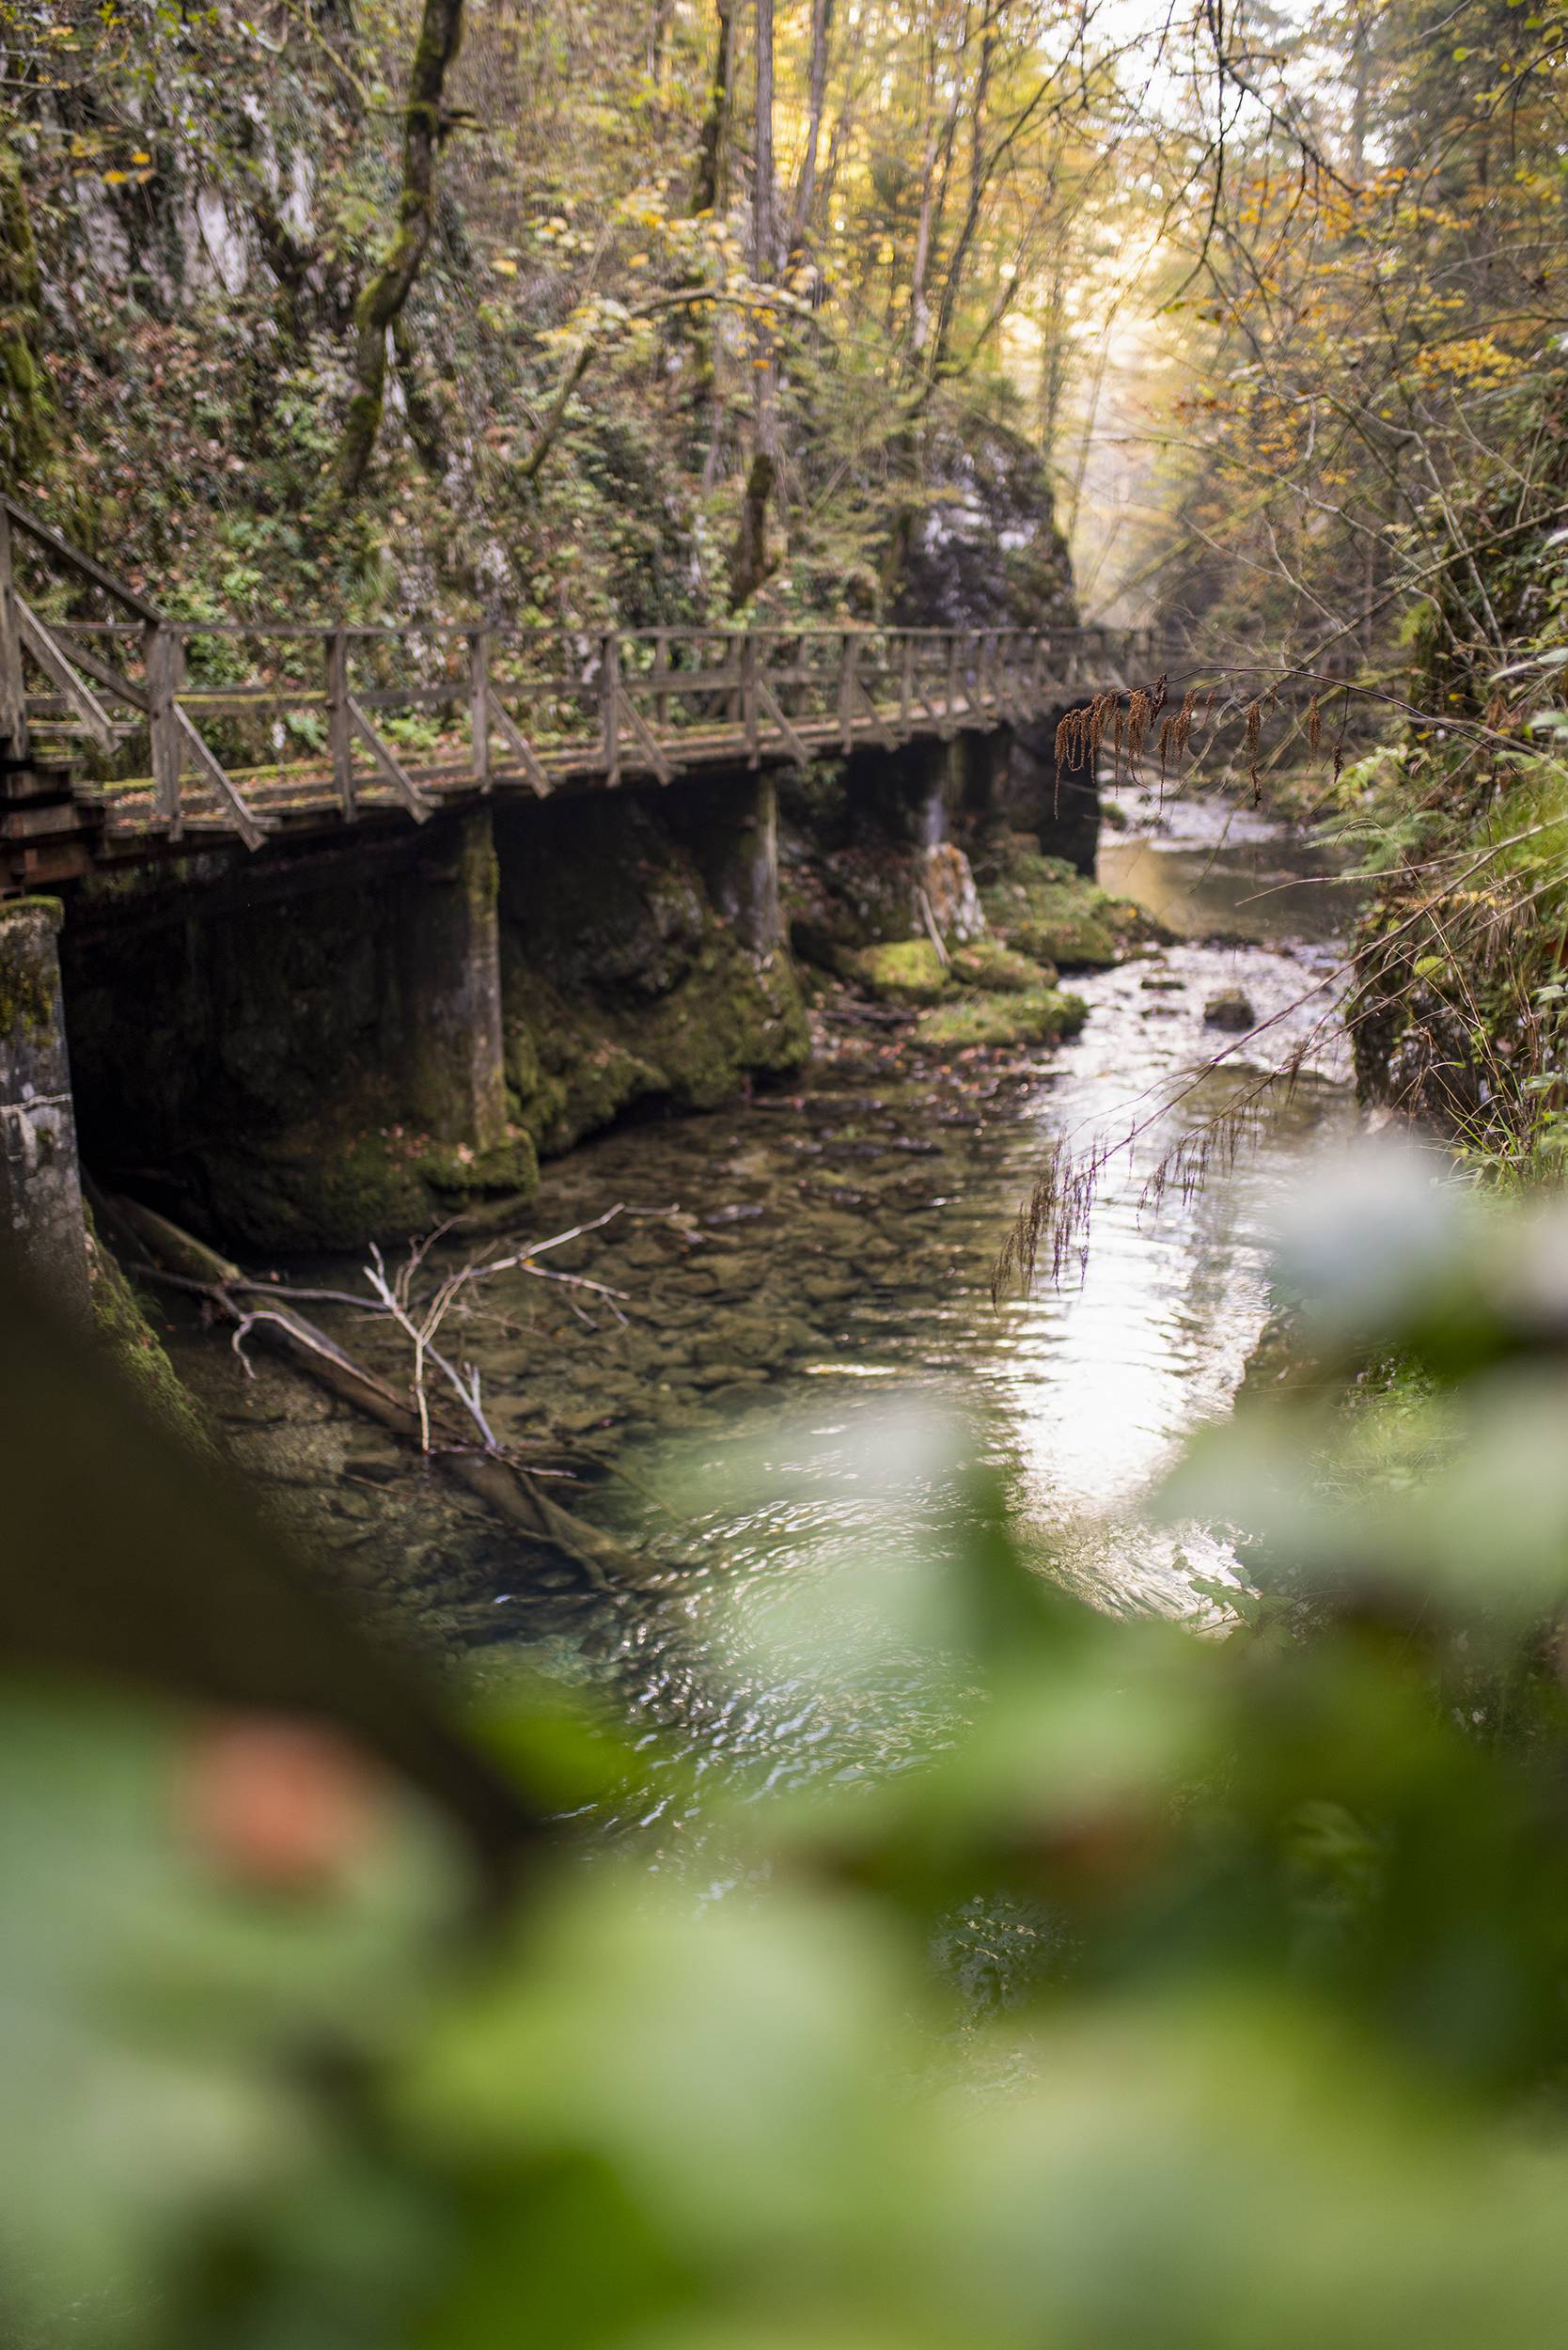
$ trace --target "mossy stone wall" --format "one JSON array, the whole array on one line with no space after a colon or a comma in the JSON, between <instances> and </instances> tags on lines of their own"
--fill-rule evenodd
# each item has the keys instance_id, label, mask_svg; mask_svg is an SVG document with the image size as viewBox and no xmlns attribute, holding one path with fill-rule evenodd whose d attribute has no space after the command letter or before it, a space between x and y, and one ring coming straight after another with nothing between
<instances>
[{"instance_id":1,"label":"mossy stone wall","mask_svg":"<svg viewBox=\"0 0 1568 2350\"><path fill-rule=\"evenodd\" d=\"M490 1195L527 1189L536 1171L528 1136L509 1129L501 1073L495 865L486 814L434 821L402 839L358 841L351 853L268 854L196 881L176 870L132 899L88 896L66 928L64 973L85 1155L102 1179L151 1193L207 1230L253 1245L359 1245L367 1236L413 1230Z\"/></svg>"},{"instance_id":2,"label":"mossy stone wall","mask_svg":"<svg viewBox=\"0 0 1568 2350\"><path fill-rule=\"evenodd\" d=\"M711 1108L740 1092L751 1077L786 1072L805 1059L810 1042L794 972L781 937L770 788L744 773L708 785L602 793L495 811L501 871L500 924L508 1091L512 1115L548 1153L557 1152L632 1107Z\"/></svg>"},{"instance_id":3,"label":"mossy stone wall","mask_svg":"<svg viewBox=\"0 0 1568 2350\"><path fill-rule=\"evenodd\" d=\"M56 951L61 908L54 899L21 898L0 904L0 1236L50 1302L86 1320L88 1308L86 1249L71 1089Z\"/></svg>"},{"instance_id":4,"label":"mossy stone wall","mask_svg":"<svg viewBox=\"0 0 1568 2350\"><path fill-rule=\"evenodd\" d=\"M636 1104L709 1108L805 1058L809 1040L794 972L781 939L772 785L745 773L705 785L560 797L434 819L421 831L217 862L209 855L136 883L90 884L66 930L66 977L85 1150L94 1169L235 1243L261 1247L342 1246L420 1228L493 1198L530 1193L540 1150L558 1151Z\"/></svg>"}]
</instances>

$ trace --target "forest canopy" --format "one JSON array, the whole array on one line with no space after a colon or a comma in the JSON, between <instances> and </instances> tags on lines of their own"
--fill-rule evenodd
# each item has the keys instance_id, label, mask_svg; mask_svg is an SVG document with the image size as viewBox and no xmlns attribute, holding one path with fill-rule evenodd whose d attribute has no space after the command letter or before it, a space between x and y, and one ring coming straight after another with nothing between
<instances>
[{"instance_id":1,"label":"forest canopy","mask_svg":"<svg viewBox=\"0 0 1568 2350\"><path fill-rule=\"evenodd\" d=\"M260 8L8 4L0 20L9 124L0 166L5 476L93 546L115 545L191 603L256 606L300 576L368 612L504 603L527 618L646 624L762 608L835 617L1049 618L1068 611L1065 538L1094 616L1180 620L1373 651L1445 575L1482 635L1501 623L1450 563L1479 477L1529 511L1553 455L1544 408L1561 359L1563 14L1488 0L1453 10L1400 0L1314 13L956 0L914 9L878 0L596 0L596 6L274 0Z\"/></svg>"}]
</instances>

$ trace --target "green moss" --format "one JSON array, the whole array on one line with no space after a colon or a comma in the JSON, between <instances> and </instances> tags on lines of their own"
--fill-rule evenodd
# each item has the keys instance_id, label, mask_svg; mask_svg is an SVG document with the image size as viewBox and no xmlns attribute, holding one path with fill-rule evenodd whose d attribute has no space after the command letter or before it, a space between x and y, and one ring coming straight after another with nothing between
<instances>
[{"instance_id":1,"label":"green moss","mask_svg":"<svg viewBox=\"0 0 1568 2350\"><path fill-rule=\"evenodd\" d=\"M1107 967L1119 961L1144 928L1136 910L1082 877L1063 860L1022 852L1011 854L998 877L980 892L989 927L1005 944L1034 961L1069 970Z\"/></svg>"},{"instance_id":2,"label":"green moss","mask_svg":"<svg viewBox=\"0 0 1568 2350\"><path fill-rule=\"evenodd\" d=\"M300 1126L270 1145L264 1155L254 1149L212 1150L205 1167L208 1212L216 1230L265 1246L360 1247L368 1238L423 1230L452 1214L497 1197L529 1197L537 1183L538 1157L531 1137L519 1132L487 1152L443 1144L400 1124L351 1132L325 1124Z\"/></svg>"},{"instance_id":3,"label":"green moss","mask_svg":"<svg viewBox=\"0 0 1568 2350\"><path fill-rule=\"evenodd\" d=\"M930 940L922 938L898 941L866 948L854 957L851 968L855 979L877 999L914 1007L937 1003L951 991L952 979Z\"/></svg>"},{"instance_id":4,"label":"green moss","mask_svg":"<svg viewBox=\"0 0 1568 2350\"><path fill-rule=\"evenodd\" d=\"M704 881L689 831L678 833L664 810L617 797L607 802L550 811L545 854L541 851L541 821L503 835L502 952L510 1112L547 1154L559 1152L640 1102L664 1102L676 1108L710 1108L737 1096L750 1077L794 1069L809 1055L809 1032L794 969L782 950L760 958L745 947L718 913Z\"/></svg>"},{"instance_id":5,"label":"green moss","mask_svg":"<svg viewBox=\"0 0 1568 2350\"><path fill-rule=\"evenodd\" d=\"M17 916L46 910L53 930L59 924L59 901L46 898L24 898L9 901L0 911L0 1035L26 1034L36 1038L47 1035L54 1014L53 947L45 958L37 952L34 923L19 923Z\"/></svg>"},{"instance_id":6,"label":"green moss","mask_svg":"<svg viewBox=\"0 0 1568 2350\"><path fill-rule=\"evenodd\" d=\"M520 1010L510 995L506 1050L512 1112L547 1155L560 1152L641 1100L664 1100L680 1109L712 1108L736 1097L752 1075L780 1073L798 1066L809 1054L809 1032L794 973L782 953L759 964L715 924L713 935L667 993L650 1001L629 1003L565 991L537 977L528 979Z\"/></svg>"},{"instance_id":7,"label":"green moss","mask_svg":"<svg viewBox=\"0 0 1568 2350\"><path fill-rule=\"evenodd\" d=\"M119 1372L163 1421L199 1450L212 1451L212 1439L196 1402L180 1380L138 1295L97 1231L90 1210L85 1208L90 1305L98 1336Z\"/></svg>"},{"instance_id":8,"label":"green moss","mask_svg":"<svg viewBox=\"0 0 1568 2350\"><path fill-rule=\"evenodd\" d=\"M974 1048L996 1049L1055 1042L1079 1032L1087 1016L1087 1006L1078 995L1051 989L1039 989L1031 993L979 994L922 1012L917 1029L917 1042L925 1048L946 1054Z\"/></svg>"},{"instance_id":9,"label":"green moss","mask_svg":"<svg viewBox=\"0 0 1568 2350\"><path fill-rule=\"evenodd\" d=\"M953 948L951 958L951 974L961 985L994 993L1031 993L1055 980L1056 971L1050 964L1043 964L987 935L972 942Z\"/></svg>"}]
</instances>

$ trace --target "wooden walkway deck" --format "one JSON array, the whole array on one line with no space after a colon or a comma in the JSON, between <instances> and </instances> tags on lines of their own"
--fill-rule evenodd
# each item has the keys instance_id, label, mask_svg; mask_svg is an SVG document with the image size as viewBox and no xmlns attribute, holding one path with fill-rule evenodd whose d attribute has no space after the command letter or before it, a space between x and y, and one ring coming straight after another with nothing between
<instances>
[{"instance_id":1,"label":"wooden walkway deck","mask_svg":"<svg viewBox=\"0 0 1568 2350\"><path fill-rule=\"evenodd\" d=\"M399 811L420 822L444 805L493 792L536 795L791 760L1024 724L1092 693L1152 682L1156 651L1149 632L805 628L527 631L504 625L371 627L284 619L177 622L66 541L30 509L0 496L0 874L25 885L186 842L241 842L254 850L275 835L359 822ZM66 602L72 617L44 619Z\"/></svg>"}]
</instances>

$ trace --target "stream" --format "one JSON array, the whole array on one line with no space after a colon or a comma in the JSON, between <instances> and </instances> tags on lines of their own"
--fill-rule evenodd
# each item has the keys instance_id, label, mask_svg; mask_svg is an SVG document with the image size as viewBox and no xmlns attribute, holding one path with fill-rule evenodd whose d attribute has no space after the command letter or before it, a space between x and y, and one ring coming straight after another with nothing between
<instances>
[{"instance_id":1,"label":"stream","mask_svg":"<svg viewBox=\"0 0 1568 2350\"><path fill-rule=\"evenodd\" d=\"M1218 1620L1237 1566L1219 1531L1148 1523L1139 1507L1191 1430L1227 1409L1265 1318L1269 1208L1314 1148L1348 1131L1355 1115L1332 980L1349 905L1310 849L1269 820L1214 800L1168 801L1126 788L1103 836L1101 881L1155 915L1173 940L1112 970L1072 978L1090 1014L1076 1041L1018 1059L914 1063L897 1040L851 1032L787 1092L707 1115L623 1125L548 1167L527 1229L541 1237L624 1211L543 1261L603 1289L507 1276L482 1286L447 1347L477 1365L495 1434L564 1481L551 1489L657 1561L651 1590L607 1594L501 1530L476 1505L326 1399L259 1358L254 1378L191 1328L175 1331L176 1357L210 1398L236 1454L348 1578L419 1629L499 1668L516 1658L607 1691L618 1713L666 1742L683 1792L716 1767L760 1786L888 1772L928 1751L950 1720L950 1676L941 1661L949 1568L974 1513L977 1466L998 1480L1026 1557L1105 1607ZM992 1267L1016 1211L1055 1143L1080 1156L1138 1126L1137 1143L1101 1169L1084 1258L993 1305ZM1210 997L1239 987L1269 1028L1270 1059L1300 1048L1298 1081L1266 1094L1233 1165L1146 1197L1154 1169L1257 1073L1240 1049L1206 1075L1192 1071L1231 1040L1203 1018ZM340 1334L374 1360L365 1324L343 1316ZM355 1267L308 1268L350 1286Z\"/></svg>"}]
</instances>

